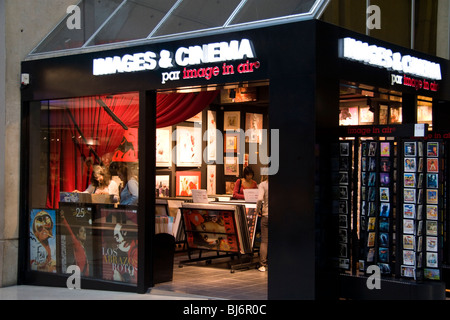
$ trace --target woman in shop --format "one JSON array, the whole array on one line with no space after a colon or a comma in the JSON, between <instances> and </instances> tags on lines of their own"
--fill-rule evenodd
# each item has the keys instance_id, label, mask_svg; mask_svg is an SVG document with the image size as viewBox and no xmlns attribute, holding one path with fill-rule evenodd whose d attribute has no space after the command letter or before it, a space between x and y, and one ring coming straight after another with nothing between
<instances>
[{"instance_id":1,"label":"woman in shop","mask_svg":"<svg viewBox=\"0 0 450 320\"><path fill-rule=\"evenodd\" d=\"M137 169L135 168L136 164L121 163L118 169L118 175L122 182L124 186L120 194L120 204L125 205L138 205L138 191L139 185L138 180Z\"/></svg>"},{"instance_id":2,"label":"woman in shop","mask_svg":"<svg viewBox=\"0 0 450 320\"><path fill-rule=\"evenodd\" d=\"M236 181L233 193L233 198L236 199L245 199L244 194L244 189L254 189L258 188L257 182L253 180L254 174L253 169L252 171L251 167L248 166L244 168L243 173L243 178L241 178Z\"/></svg>"},{"instance_id":3,"label":"woman in shop","mask_svg":"<svg viewBox=\"0 0 450 320\"><path fill-rule=\"evenodd\" d=\"M94 166L92 175L91 179L91 183L88 187L83 193L113 195L113 201L116 202L119 200L119 189L117 183L113 180L112 180L110 175L107 169L101 166L98 165ZM74 190L74 192L79 192L78 190Z\"/></svg>"},{"instance_id":4,"label":"woman in shop","mask_svg":"<svg viewBox=\"0 0 450 320\"><path fill-rule=\"evenodd\" d=\"M257 212L261 219L261 241L259 255L260 260L259 262L260 266L258 270L265 273L267 266L268 240L268 212L269 200L268 195L269 193L268 176L264 174L261 178L261 182L258 187L259 193L258 191Z\"/></svg>"}]
</instances>

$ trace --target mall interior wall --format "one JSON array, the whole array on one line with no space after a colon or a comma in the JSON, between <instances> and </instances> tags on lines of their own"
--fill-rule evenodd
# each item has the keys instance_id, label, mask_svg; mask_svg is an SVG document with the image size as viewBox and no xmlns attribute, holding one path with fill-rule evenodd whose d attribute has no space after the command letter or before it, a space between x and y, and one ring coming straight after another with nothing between
<instances>
[{"instance_id":1,"label":"mall interior wall","mask_svg":"<svg viewBox=\"0 0 450 320\"><path fill-rule=\"evenodd\" d=\"M0 0L0 150L0 287L15 285L17 281L18 259L19 190L20 172L20 161L21 103L20 82L21 62L29 53L52 29L66 14L66 10L69 5L73 4L73 0L62 0L58 1L50 0Z\"/></svg>"}]
</instances>

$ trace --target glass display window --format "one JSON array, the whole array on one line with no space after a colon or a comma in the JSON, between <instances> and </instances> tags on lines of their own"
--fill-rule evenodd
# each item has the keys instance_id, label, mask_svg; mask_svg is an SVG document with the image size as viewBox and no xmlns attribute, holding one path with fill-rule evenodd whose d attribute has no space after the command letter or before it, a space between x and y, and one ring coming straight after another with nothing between
<instances>
[{"instance_id":1,"label":"glass display window","mask_svg":"<svg viewBox=\"0 0 450 320\"><path fill-rule=\"evenodd\" d=\"M80 276L122 283L137 284L137 250L138 246L137 233L137 214L139 179L138 142L139 116L139 96L136 92L123 94L94 96L56 100L49 100L33 103L29 111L30 128L29 133L30 148L29 157L30 170L28 183L29 187L29 271L64 274L78 269Z\"/></svg>"}]
</instances>

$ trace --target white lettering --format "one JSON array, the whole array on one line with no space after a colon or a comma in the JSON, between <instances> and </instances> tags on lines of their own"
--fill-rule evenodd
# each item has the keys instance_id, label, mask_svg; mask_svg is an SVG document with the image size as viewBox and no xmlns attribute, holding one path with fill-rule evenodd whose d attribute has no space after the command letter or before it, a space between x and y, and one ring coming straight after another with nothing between
<instances>
[{"instance_id":1,"label":"white lettering","mask_svg":"<svg viewBox=\"0 0 450 320\"><path fill-rule=\"evenodd\" d=\"M176 50L175 54L167 50L161 50L159 56L159 61L156 53L149 51L144 53L126 54L121 57L119 56L93 59L93 75L104 75L128 72L135 72L149 70L154 70L158 67L166 69L175 67L175 64L182 67L191 66L208 63L212 63L255 58L256 56L250 40L243 39L239 41L235 40L229 42L212 43L199 46L181 47Z\"/></svg>"},{"instance_id":2,"label":"white lettering","mask_svg":"<svg viewBox=\"0 0 450 320\"><path fill-rule=\"evenodd\" d=\"M442 80L442 77L440 64L407 55L403 56L397 52L393 53L391 50L373 45L369 46L369 44L352 38L344 38L341 42L343 46L340 55L343 58L360 62L376 67L384 68L388 70L392 70L405 73L416 76L436 80Z\"/></svg>"},{"instance_id":3,"label":"white lettering","mask_svg":"<svg viewBox=\"0 0 450 320\"><path fill-rule=\"evenodd\" d=\"M153 70L157 68L156 54L149 51L144 53L136 53L132 55L127 54L122 57L117 56L113 57L102 58L94 59L93 64L93 75L103 75L119 73L140 71L147 70Z\"/></svg>"}]
</instances>

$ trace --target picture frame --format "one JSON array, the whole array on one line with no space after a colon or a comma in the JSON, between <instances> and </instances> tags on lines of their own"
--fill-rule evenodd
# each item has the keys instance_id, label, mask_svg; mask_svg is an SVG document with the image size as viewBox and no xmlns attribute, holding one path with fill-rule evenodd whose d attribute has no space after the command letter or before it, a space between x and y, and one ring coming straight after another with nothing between
<instances>
[{"instance_id":1,"label":"picture frame","mask_svg":"<svg viewBox=\"0 0 450 320\"><path fill-rule=\"evenodd\" d=\"M252 113L246 113L245 132L245 142L252 143L262 143L263 115L264 114Z\"/></svg>"},{"instance_id":2,"label":"picture frame","mask_svg":"<svg viewBox=\"0 0 450 320\"><path fill-rule=\"evenodd\" d=\"M224 175L230 175L238 177L239 175L239 164L238 157L224 157Z\"/></svg>"},{"instance_id":3,"label":"picture frame","mask_svg":"<svg viewBox=\"0 0 450 320\"><path fill-rule=\"evenodd\" d=\"M179 167L200 167L202 163L202 131L201 127L193 127L177 126L176 129L176 165Z\"/></svg>"},{"instance_id":4,"label":"picture frame","mask_svg":"<svg viewBox=\"0 0 450 320\"><path fill-rule=\"evenodd\" d=\"M224 135L224 153L240 153L240 134L239 132L231 131L226 131Z\"/></svg>"},{"instance_id":5,"label":"picture frame","mask_svg":"<svg viewBox=\"0 0 450 320\"><path fill-rule=\"evenodd\" d=\"M216 165L207 165L207 193L208 195L212 195L216 194Z\"/></svg>"},{"instance_id":6,"label":"picture frame","mask_svg":"<svg viewBox=\"0 0 450 320\"><path fill-rule=\"evenodd\" d=\"M170 182L171 178L169 174L168 175L164 174L165 175L156 175L155 178L155 186L156 190L155 191L155 195L158 197L170 197Z\"/></svg>"},{"instance_id":7,"label":"picture frame","mask_svg":"<svg viewBox=\"0 0 450 320\"><path fill-rule=\"evenodd\" d=\"M229 130L239 130L240 128L240 111L225 111L224 114L224 131Z\"/></svg>"},{"instance_id":8,"label":"picture frame","mask_svg":"<svg viewBox=\"0 0 450 320\"><path fill-rule=\"evenodd\" d=\"M192 189L201 189L201 171L176 171L176 196L192 196Z\"/></svg>"},{"instance_id":9,"label":"picture frame","mask_svg":"<svg viewBox=\"0 0 450 320\"><path fill-rule=\"evenodd\" d=\"M208 110L207 113L207 133L208 131L207 138L208 138L207 145L207 161L210 162L215 161L217 158L217 128L216 111Z\"/></svg>"},{"instance_id":10,"label":"picture frame","mask_svg":"<svg viewBox=\"0 0 450 320\"><path fill-rule=\"evenodd\" d=\"M166 127L164 128L156 128L156 167L172 167L172 127Z\"/></svg>"}]
</instances>

